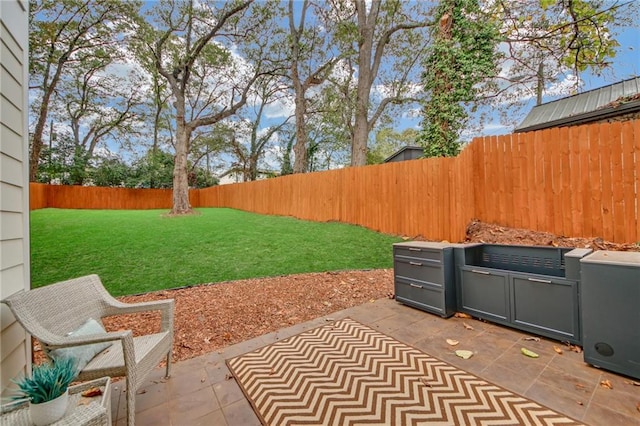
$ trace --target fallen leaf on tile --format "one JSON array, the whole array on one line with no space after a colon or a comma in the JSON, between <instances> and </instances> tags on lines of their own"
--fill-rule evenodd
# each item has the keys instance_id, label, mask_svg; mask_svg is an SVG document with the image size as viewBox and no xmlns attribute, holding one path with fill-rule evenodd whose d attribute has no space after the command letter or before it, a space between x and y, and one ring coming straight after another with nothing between
<instances>
[{"instance_id":1,"label":"fallen leaf on tile","mask_svg":"<svg viewBox=\"0 0 640 426\"><path fill-rule=\"evenodd\" d=\"M225 380L233 380L234 378L235 377L231 374L226 374L225 376Z\"/></svg>"},{"instance_id":2,"label":"fallen leaf on tile","mask_svg":"<svg viewBox=\"0 0 640 426\"><path fill-rule=\"evenodd\" d=\"M556 353L561 355L563 354L563 350L559 347L558 346L554 346L553 348Z\"/></svg>"},{"instance_id":3,"label":"fallen leaf on tile","mask_svg":"<svg viewBox=\"0 0 640 426\"><path fill-rule=\"evenodd\" d=\"M275 374L275 372L274 368L271 368L270 373L269 371L269 375L271 375Z\"/></svg>"},{"instance_id":4,"label":"fallen leaf on tile","mask_svg":"<svg viewBox=\"0 0 640 426\"><path fill-rule=\"evenodd\" d=\"M640 401L638 404L637 402L636 408L640 413Z\"/></svg>"},{"instance_id":5,"label":"fallen leaf on tile","mask_svg":"<svg viewBox=\"0 0 640 426\"><path fill-rule=\"evenodd\" d=\"M584 405L583 402L579 401L576 401L577 404L583 406Z\"/></svg>"},{"instance_id":6,"label":"fallen leaf on tile","mask_svg":"<svg viewBox=\"0 0 640 426\"><path fill-rule=\"evenodd\" d=\"M538 358L539 356L538 354L532 351L525 348L521 348L521 353L526 356L533 358Z\"/></svg>"},{"instance_id":7,"label":"fallen leaf on tile","mask_svg":"<svg viewBox=\"0 0 640 426\"><path fill-rule=\"evenodd\" d=\"M640 382L628 380L624 380L624 383L627 384L634 386L640 386Z\"/></svg>"},{"instance_id":8,"label":"fallen leaf on tile","mask_svg":"<svg viewBox=\"0 0 640 426\"><path fill-rule=\"evenodd\" d=\"M575 388L578 389L586 389L586 386L580 383L576 383L578 384L575 384Z\"/></svg>"},{"instance_id":9,"label":"fallen leaf on tile","mask_svg":"<svg viewBox=\"0 0 640 426\"><path fill-rule=\"evenodd\" d=\"M466 313L458 312L457 311L454 315L454 317L459 318L471 319L472 317L472 316Z\"/></svg>"},{"instance_id":10,"label":"fallen leaf on tile","mask_svg":"<svg viewBox=\"0 0 640 426\"><path fill-rule=\"evenodd\" d=\"M147 391L144 389L141 390L137 392L138 395L143 394L145 394Z\"/></svg>"},{"instance_id":11,"label":"fallen leaf on tile","mask_svg":"<svg viewBox=\"0 0 640 426\"><path fill-rule=\"evenodd\" d=\"M98 396L103 394L102 389L98 387L93 387L89 389L88 389L80 394L84 397L88 398Z\"/></svg>"},{"instance_id":12,"label":"fallen leaf on tile","mask_svg":"<svg viewBox=\"0 0 640 426\"><path fill-rule=\"evenodd\" d=\"M613 387L610 381L608 380L603 380L600 382L600 386L604 388L611 389L613 389Z\"/></svg>"},{"instance_id":13,"label":"fallen leaf on tile","mask_svg":"<svg viewBox=\"0 0 640 426\"><path fill-rule=\"evenodd\" d=\"M463 323L464 328L468 330L474 330L474 328L470 325L466 323Z\"/></svg>"},{"instance_id":14,"label":"fallen leaf on tile","mask_svg":"<svg viewBox=\"0 0 640 426\"><path fill-rule=\"evenodd\" d=\"M540 340L540 338L536 337L526 337L522 339L526 341L530 341L539 342Z\"/></svg>"},{"instance_id":15,"label":"fallen leaf on tile","mask_svg":"<svg viewBox=\"0 0 640 426\"><path fill-rule=\"evenodd\" d=\"M421 378L419 379L421 383L427 387L432 387L432 385L428 382L426 378Z\"/></svg>"},{"instance_id":16,"label":"fallen leaf on tile","mask_svg":"<svg viewBox=\"0 0 640 426\"><path fill-rule=\"evenodd\" d=\"M324 321L330 322L334 321L334 319L329 317L328 317L324 319L326 320Z\"/></svg>"},{"instance_id":17,"label":"fallen leaf on tile","mask_svg":"<svg viewBox=\"0 0 640 426\"><path fill-rule=\"evenodd\" d=\"M572 345L571 343L567 342L564 343L568 346L568 350L578 353L582 353L582 349L580 346Z\"/></svg>"},{"instance_id":18,"label":"fallen leaf on tile","mask_svg":"<svg viewBox=\"0 0 640 426\"><path fill-rule=\"evenodd\" d=\"M201 378L201 383L204 383L206 379L205 378Z\"/></svg>"},{"instance_id":19,"label":"fallen leaf on tile","mask_svg":"<svg viewBox=\"0 0 640 426\"><path fill-rule=\"evenodd\" d=\"M473 356L473 352L472 351L464 350L456 350L455 353L458 357L465 359L468 359Z\"/></svg>"},{"instance_id":20,"label":"fallen leaf on tile","mask_svg":"<svg viewBox=\"0 0 640 426\"><path fill-rule=\"evenodd\" d=\"M446 339L447 344L452 345L450 346L455 346L459 344L459 341L451 339Z\"/></svg>"}]
</instances>

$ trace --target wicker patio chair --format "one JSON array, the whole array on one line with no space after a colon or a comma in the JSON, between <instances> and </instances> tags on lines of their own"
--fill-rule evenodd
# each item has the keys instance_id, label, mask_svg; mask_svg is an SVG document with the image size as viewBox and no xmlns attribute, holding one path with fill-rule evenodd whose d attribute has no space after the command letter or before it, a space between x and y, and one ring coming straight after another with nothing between
<instances>
[{"instance_id":1,"label":"wicker patio chair","mask_svg":"<svg viewBox=\"0 0 640 426\"><path fill-rule=\"evenodd\" d=\"M127 423L131 426L135 424L135 394L148 374L166 357L166 377L170 375L173 333L174 303L173 299L132 304L122 303L111 296L106 290L97 275L89 275L26 291L20 291L1 301L8 306L18 321L28 332L39 340L45 353L50 357L52 350L104 342L112 343L108 347L91 359L79 373L78 380L82 381L108 376L114 377L126 376L127 390ZM157 333L137 337L133 337L131 330L79 336L69 335L91 318L101 323L101 319L108 316L141 312L147 311L161 311L161 330Z\"/></svg>"}]
</instances>

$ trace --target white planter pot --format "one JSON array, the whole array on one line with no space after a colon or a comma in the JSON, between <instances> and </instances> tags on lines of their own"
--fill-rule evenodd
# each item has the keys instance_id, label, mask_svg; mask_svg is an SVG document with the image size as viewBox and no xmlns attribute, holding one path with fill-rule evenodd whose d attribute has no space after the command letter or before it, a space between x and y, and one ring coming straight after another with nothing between
<instances>
[{"instance_id":1,"label":"white planter pot","mask_svg":"<svg viewBox=\"0 0 640 426\"><path fill-rule=\"evenodd\" d=\"M37 426L45 426L55 422L64 416L65 413L69 404L69 395L68 390L56 399L44 403L36 404L29 403L29 411L32 423Z\"/></svg>"}]
</instances>

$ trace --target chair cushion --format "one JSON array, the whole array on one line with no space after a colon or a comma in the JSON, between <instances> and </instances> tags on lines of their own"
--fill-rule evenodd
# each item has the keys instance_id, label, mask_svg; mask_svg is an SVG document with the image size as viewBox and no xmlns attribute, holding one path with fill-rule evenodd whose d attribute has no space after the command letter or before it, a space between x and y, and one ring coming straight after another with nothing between
<instances>
[{"instance_id":1,"label":"chair cushion","mask_svg":"<svg viewBox=\"0 0 640 426\"><path fill-rule=\"evenodd\" d=\"M49 354L54 361L66 358L72 358L76 363L76 367L78 372L82 370L96 355L112 345L111 341L87 345L83 345L65 348L61 348L53 350ZM106 331L99 322L94 319L90 318L79 328L67 334L67 336L83 336L101 334L106 334Z\"/></svg>"}]
</instances>

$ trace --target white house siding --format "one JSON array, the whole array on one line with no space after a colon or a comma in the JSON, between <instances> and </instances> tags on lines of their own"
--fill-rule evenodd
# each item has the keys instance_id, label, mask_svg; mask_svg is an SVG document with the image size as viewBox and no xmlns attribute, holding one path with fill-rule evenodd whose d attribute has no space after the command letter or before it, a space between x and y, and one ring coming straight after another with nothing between
<instances>
[{"instance_id":1,"label":"white house siding","mask_svg":"<svg viewBox=\"0 0 640 426\"><path fill-rule=\"evenodd\" d=\"M0 298L4 298L22 289L28 289L30 285L29 258L29 197L28 166L29 162L27 121L28 109L27 93L28 83L28 2L24 0L0 0L0 180ZM0 391L3 397L7 396L7 389L12 378L27 371L31 354L30 345L26 345L27 337L22 327L15 320L5 305L0 305Z\"/></svg>"}]
</instances>

